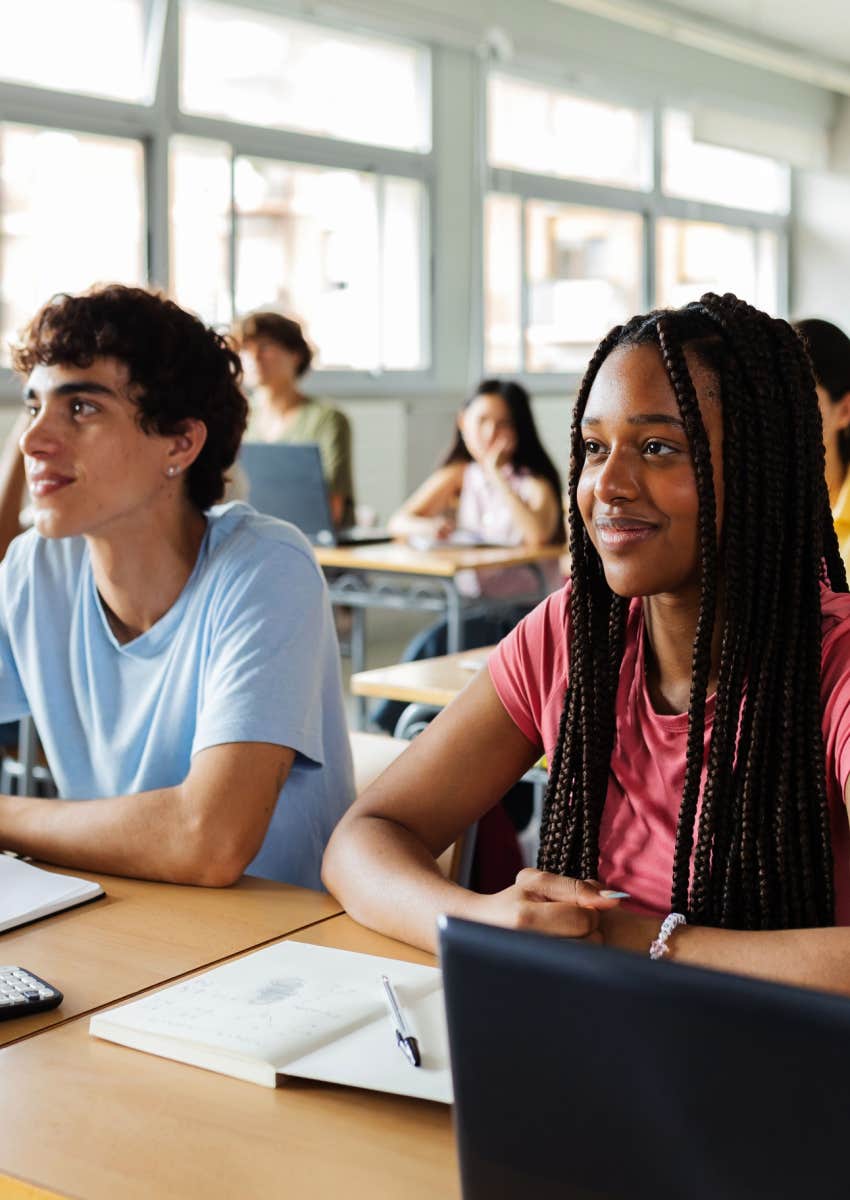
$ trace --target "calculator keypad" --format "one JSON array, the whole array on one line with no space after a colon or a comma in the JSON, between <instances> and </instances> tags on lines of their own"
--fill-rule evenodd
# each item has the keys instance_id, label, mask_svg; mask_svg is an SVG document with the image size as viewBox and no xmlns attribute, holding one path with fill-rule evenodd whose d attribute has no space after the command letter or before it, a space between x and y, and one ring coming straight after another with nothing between
<instances>
[{"instance_id":1,"label":"calculator keypad","mask_svg":"<svg viewBox=\"0 0 850 1200\"><path fill-rule=\"evenodd\" d=\"M62 993L27 970L16 966L0 966L0 1020L40 1011L54 1007L62 1002Z\"/></svg>"}]
</instances>

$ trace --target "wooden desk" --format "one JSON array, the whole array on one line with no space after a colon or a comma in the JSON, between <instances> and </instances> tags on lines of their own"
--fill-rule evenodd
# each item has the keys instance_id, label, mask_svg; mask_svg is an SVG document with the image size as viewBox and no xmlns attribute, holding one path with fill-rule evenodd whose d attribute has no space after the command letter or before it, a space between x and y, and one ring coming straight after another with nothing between
<instances>
[{"instance_id":1,"label":"wooden desk","mask_svg":"<svg viewBox=\"0 0 850 1200\"><path fill-rule=\"evenodd\" d=\"M387 699L441 708L447 705L470 681L476 673L470 664L479 663L483 666L494 647L490 646L458 652L453 654L359 672L351 675L350 690L354 695ZM463 667L464 662L471 668Z\"/></svg>"},{"instance_id":2,"label":"wooden desk","mask_svg":"<svg viewBox=\"0 0 850 1200\"><path fill-rule=\"evenodd\" d=\"M357 674L366 667L365 609L372 607L417 610L444 614L447 622L447 648L451 654L463 649L463 615L471 611L493 614L524 604L532 605L542 599L548 591L542 568L543 563L559 559L565 550L563 546L496 548L448 547L430 550L416 550L402 542L347 547L316 547L317 562L336 573L328 582L332 602L351 607L353 615L351 646L352 669ZM464 571L520 566L530 567L538 580L538 587L526 594L506 597L468 597L459 590L458 579ZM366 699L361 695L357 700L356 717L359 729L366 725Z\"/></svg>"},{"instance_id":3,"label":"wooden desk","mask_svg":"<svg viewBox=\"0 0 850 1200\"><path fill-rule=\"evenodd\" d=\"M193 970L341 912L339 904L328 895L246 876L230 889L213 889L164 884L82 873L102 883L106 897L0 934L0 962L23 966L51 982L65 994L61 1007L30 1017L0 1022L0 1047Z\"/></svg>"},{"instance_id":4,"label":"wooden desk","mask_svg":"<svg viewBox=\"0 0 850 1200\"><path fill-rule=\"evenodd\" d=\"M323 1200L342 1195L351 1200L457 1200L459 1190L450 1110L445 1106L376 1093L295 1080L274 1091L90 1038L85 1017L0 1051L0 1171L0 1197L33 1200L32 1185L82 1200L186 1200L291 1196L303 1200ZM432 957L364 929L342 915L294 935L296 940L431 963Z\"/></svg>"}]
</instances>

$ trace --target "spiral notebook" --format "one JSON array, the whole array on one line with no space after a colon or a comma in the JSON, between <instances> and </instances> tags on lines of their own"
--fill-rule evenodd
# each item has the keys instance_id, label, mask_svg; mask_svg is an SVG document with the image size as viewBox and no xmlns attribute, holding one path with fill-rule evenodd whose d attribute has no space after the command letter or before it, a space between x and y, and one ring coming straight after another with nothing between
<instances>
[{"instance_id":1,"label":"spiral notebook","mask_svg":"<svg viewBox=\"0 0 850 1200\"><path fill-rule=\"evenodd\" d=\"M452 1090L440 971L436 968L284 940L134 1001L92 1016L88 1030L95 1037L269 1087L280 1086L291 1076L451 1103ZM390 977L407 1022L418 1041L423 1065L414 1068L398 1047L380 981L384 973Z\"/></svg>"}]
</instances>

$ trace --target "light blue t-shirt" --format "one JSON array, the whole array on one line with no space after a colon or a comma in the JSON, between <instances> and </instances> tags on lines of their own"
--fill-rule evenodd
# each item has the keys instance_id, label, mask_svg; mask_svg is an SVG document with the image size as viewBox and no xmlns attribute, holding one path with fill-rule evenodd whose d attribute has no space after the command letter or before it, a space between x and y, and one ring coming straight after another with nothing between
<instances>
[{"instance_id":1,"label":"light blue t-shirt","mask_svg":"<svg viewBox=\"0 0 850 1200\"><path fill-rule=\"evenodd\" d=\"M297 753L261 849L248 868L249 873L319 889L321 856L331 832L355 795L335 629L324 580L307 541L294 527L236 503L211 509L197 562L178 600L150 630L122 646L111 632L95 584L85 539L44 539L33 530L14 540L0 568L0 722L32 714L61 797L74 800L129 794L180 784L188 774L192 755L208 747L229 742L267 742L293 748Z\"/></svg>"}]
</instances>

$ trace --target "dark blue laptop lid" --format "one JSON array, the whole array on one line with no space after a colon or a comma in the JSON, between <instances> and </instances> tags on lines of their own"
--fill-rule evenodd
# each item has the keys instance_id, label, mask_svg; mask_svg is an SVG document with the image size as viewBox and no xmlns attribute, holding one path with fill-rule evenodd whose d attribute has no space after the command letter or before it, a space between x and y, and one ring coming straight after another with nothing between
<instances>
[{"instance_id":1,"label":"dark blue laptop lid","mask_svg":"<svg viewBox=\"0 0 850 1200\"><path fill-rule=\"evenodd\" d=\"M440 938L455 1098L455 1116L464 1200L568 1200L604 1197L609 1200L750 1200L754 1197L845 1197L850 1189L845 1141L850 1105L850 1001L844 998L671 963L655 963L642 956L578 942L444 918Z\"/></svg>"}]
</instances>

